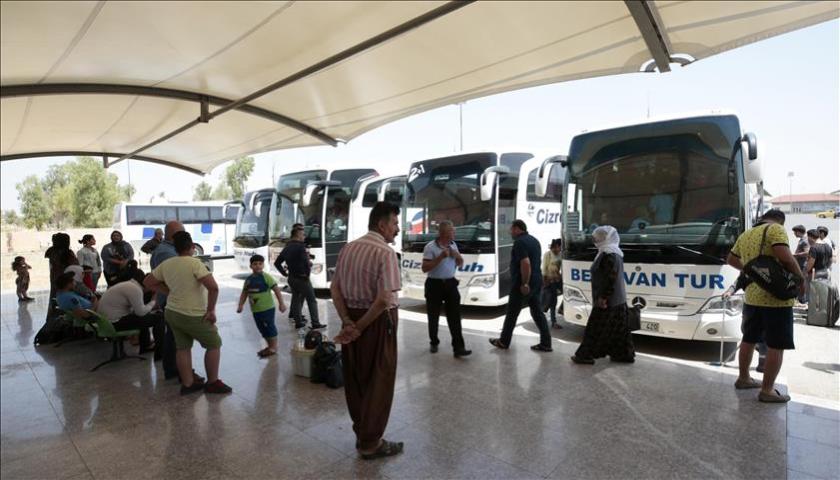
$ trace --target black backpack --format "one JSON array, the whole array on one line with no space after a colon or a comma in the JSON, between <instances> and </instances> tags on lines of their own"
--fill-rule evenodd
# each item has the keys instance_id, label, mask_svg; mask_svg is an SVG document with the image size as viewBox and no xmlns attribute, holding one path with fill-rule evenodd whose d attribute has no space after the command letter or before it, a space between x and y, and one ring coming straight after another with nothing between
<instances>
[{"instance_id":1,"label":"black backpack","mask_svg":"<svg viewBox=\"0 0 840 480\"><path fill-rule=\"evenodd\" d=\"M759 255L744 265L743 271L750 281L754 282L761 288L780 300L787 300L797 298L801 279L789 272L772 256L762 254L766 240L766 235L770 225L766 225L762 234L762 239L759 250Z\"/></svg>"},{"instance_id":2,"label":"black backpack","mask_svg":"<svg viewBox=\"0 0 840 480\"><path fill-rule=\"evenodd\" d=\"M311 383L324 383L331 388L340 388L344 386L341 355L336 349L335 343L327 341L319 341L312 359Z\"/></svg>"}]
</instances>

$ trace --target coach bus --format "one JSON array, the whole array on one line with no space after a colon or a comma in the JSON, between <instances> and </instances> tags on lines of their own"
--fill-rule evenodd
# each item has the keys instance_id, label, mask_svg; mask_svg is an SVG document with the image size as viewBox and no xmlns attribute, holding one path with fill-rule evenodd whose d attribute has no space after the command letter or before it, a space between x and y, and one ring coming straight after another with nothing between
<instances>
[{"instance_id":1,"label":"coach bus","mask_svg":"<svg viewBox=\"0 0 840 480\"><path fill-rule=\"evenodd\" d=\"M196 255L208 255L215 258L233 256L233 241L239 207L239 202L205 201L203 202L174 202L157 204L153 203L131 203L121 202L114 207L113 229L121 231L125 241L129 242L138 255L142 245L153 237L156 228L163 228L168 221L179 220L191 235L196 247Z\"/></svg>"},{"instance_id":2,"label":"coach bus","mask_svg":"<svg viewBox=\"0 0 840 480\"><path fill-rule=\"evenodd\" d=\"M312 260L311 280L314 288L319 289L329 288L329 282L332 276L340 249L347 243L349 232L348 223L350 211L350 201L354 186L361 179L378 175L375 169L327 169L296 172L283 175L278 179L277 187L278 203L270 228L269 249L269 259L272 264L289 239L292 225L297 222L304 225L305 240L308 246Z\"/></svg>"},{"instance_id":3,"label":"coach bus","mask_svg":"<svg viewBox=\"0 0 840 480\"><path fill-rule=\"evenodd\" d=\"M381 201L392 203L402 208L403 199L405 191L406 176L383 177L371 176L359 180L353 190L348 224L350 241L365 235L368 231L369 215L374 205ZM399 232L391 246L399 256L401 256L402 238L402 231Z\"/></svg>"},{"instance_id":4,"label":"coach bus","mask_svg":"<svg viewBox=\"0 0 840 480\"><path fill-rule=\"evenodd\" d=\"M624 257L628 304L642 305L642 333L655 336L694 340L739 340L743 296L737 294L725 303L721 296L739 273L726 264L727 255L740 234L754 223L762 209L762 178L754 134L742 134L738 116L728 113L708 113L641 123L581 133L572 139L568 158L546 160L539 173L538 187L555 167L565 171L564 243L563 262L565 320L584 326L592 307L590 266L597 253L591 234L598 225L612 225L619 231Z\"/></svg>"},{"instance_id":5,"label":"coach bus","mask_svg":"<svg viewBox=\"0 0 840 480\"><path fill-rule=\"evenodd\" d=\"M406 191L401 211L403 236L402 255L403 296L423 300L426 275L421 270L423 247L436 237L439 223L446 219L454 223L456 244L465 261L456 273L463 305L496 306L505 304L511 287L510 261L513 241L508 228L517 217L525 221L531 234L547 249L552 239L561 235L563 168L553 168L547 177L546 191L542 197L536 195L536 176L544 158L530 153L478 152L413 162L407 175Z\"/></svg>"},{"instance_id":6,"label":"coach bus","mask_svg":"<svg viewBox=\"0 0 840 480\"><path fill-rule=\"evenodd\" d=\"M239 270L245 272L250 271L250 258L257 253L265 258L269 257L268 248L270 228L270 224L274 217L277 204L276 190L272 187L253 191L246 192L237 218L235 232L233 240L233 254Z\"/></svg>"}]
</instances>

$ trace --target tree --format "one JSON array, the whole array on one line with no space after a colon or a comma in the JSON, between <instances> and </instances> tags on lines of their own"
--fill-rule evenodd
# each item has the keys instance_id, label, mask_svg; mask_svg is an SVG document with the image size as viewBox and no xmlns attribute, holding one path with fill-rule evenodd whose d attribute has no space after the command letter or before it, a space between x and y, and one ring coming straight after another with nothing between
<instances>
[{"instance_id":1,"label":"tree","mask_svg":"<svg viewBox=\"0 0 840 480\"><path fill-rule=\"evenodd\" d=\"M42 187L47 194L51 205L51 220L48 222L57 228L62 228L67 225L71 221L73 199L73 192L71 186L71 178L72 162L67 164L53 165L49 167L44 179L42 181Z\"/></svg>"},{"instance_id":2,"label":"tree","mask_svg":"<svg viewBox=\"0 0 840 480\"><path fill-rule=\"evenodd\" d=\"M210 184L203 180L194 187L193 200L198 201L204 201L212 199L212 188Z\"/></svg>"},{"instance_id":3,"label":"tree","mask_svg":"<svg viewBox=\"0 0 840 480\"><path fill-rule=\"evenodd\" d=\"M253 171L255 162L253 157L248 156L237 159L230 165L226 169L224 177L224 183L226 183L231 195L229 198L236 199L242 199L245 192L245 183Z\"/></svg>"},{"instance_id":4,"label":"tree","mask_svg":"<svg viewBox=\"0 0 840 480\"><path fill-rule=\"evenodd\" d=\"M2 216L2 223L8 225L20 225L23 223L21 218L14 209L3 211Z\"/></svg>"},{"instance_id":5,"label":"tree","mask_svg":"<svg viewBox=\"0 0 840 480\"><path fill-rule=\"evenodd\" d=\"M34 174L25 178L22 182L17 184L18 197L21 203L21 212L23 216L24 224L29 228L34 228L39 230L49 222L51 218L51 207L49 199L44 189L41 181Z\"/></svg>"},{"instance_id":6,"label":"tree","mask_svg":"<svg viewBox=\"0 0 840 480\"><path fill-rule=\"evenodd\" d=\"M131 201L131 200L136 192L136 189L133 184L128 184L120 186L120 196L122 201Z\"/></svg>"},{"instance_id":7,"label":"tree","mask_svg":"<svg viewBox=\"0 0 840 480\"><path fill-rule=\"evenodd\" d=\"M220 182L213 190L211 196L211 200L229 200L233 198L231 191L228 187L225 182Z\"/></svg>"},{"instance_id":8,"label":"tree","mask_svg":"<svg viewBox=\"0 0 840 480\"><path fill-rule=\"evenodd\" d=\"M74 225L82 227L103 227L111 224L114 205L120 200L121 194L117 175L105 170L101 163L90 157L79 157L76 161L70 164L70 187L73 193L72 210L72 216Z\"/></svg>"}]
</instances>

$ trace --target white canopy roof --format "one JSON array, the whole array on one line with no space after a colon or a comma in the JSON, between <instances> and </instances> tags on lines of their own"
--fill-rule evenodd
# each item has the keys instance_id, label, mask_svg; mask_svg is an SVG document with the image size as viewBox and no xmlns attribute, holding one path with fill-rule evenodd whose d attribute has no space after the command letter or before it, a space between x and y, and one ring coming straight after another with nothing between
<instances>
[{"instance_id":1,"label":"white canopy roof","mask_svg":"<svg viewBox=\"0 0 840 480\"><path fill-rule=\"evenodd\" d=\"M631 1L625 2L441 2L389 1L283 2L149 1L0 2L0 91L0 152L3 160L50 155L107 154L112 163L125 154L204 173L227 160L255 152L347 141L382 124L437 107L523 87L612 74L668 69L670 62L687 63L753 42L839 17L838 2L773 1ZM183 126L183 132L138 152L134 152ZM245 102L217 113L218 108L244 97Z\"/></svg>"}]
</instances>

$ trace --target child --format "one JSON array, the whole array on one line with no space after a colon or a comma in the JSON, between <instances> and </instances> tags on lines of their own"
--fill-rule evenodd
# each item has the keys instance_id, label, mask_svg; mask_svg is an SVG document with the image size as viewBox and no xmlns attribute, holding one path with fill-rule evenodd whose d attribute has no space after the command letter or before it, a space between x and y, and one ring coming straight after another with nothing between
<instances>
[{"instance_id":1,"label":"child","mask_svg":"<svg viewBox=\"0 0 840 480\"><path fill-rule=\"evenodd\" d=\"M12 264L12 268L17 274L16 282L17 290L16 290L19 302L25 302L32 301L35 299L28 296L28 290L30 279L29 270L31 267L26 262L25 258L22 256L16 256Z\"/></svg>"},{"instance_id":2,"label":"child","mask_svg":"<svg viewBox=\"0 0 840 480\"><path fill-rule=\"evenodd\" d=\"M246 299L250 298L251 309L258 329L266 341L268 346L256 353L262 359L276 354L278 342L277 337L278 333L275 323L274 302L270 295L272 290L278 301L278 310L283 313L286 309L281 293L281 290L272 276L264 272L264 258L260 255L253 255L250 259L252 274L245 280L239 302L237 313L241 313Z\"/></svg>"}]
</instances>

